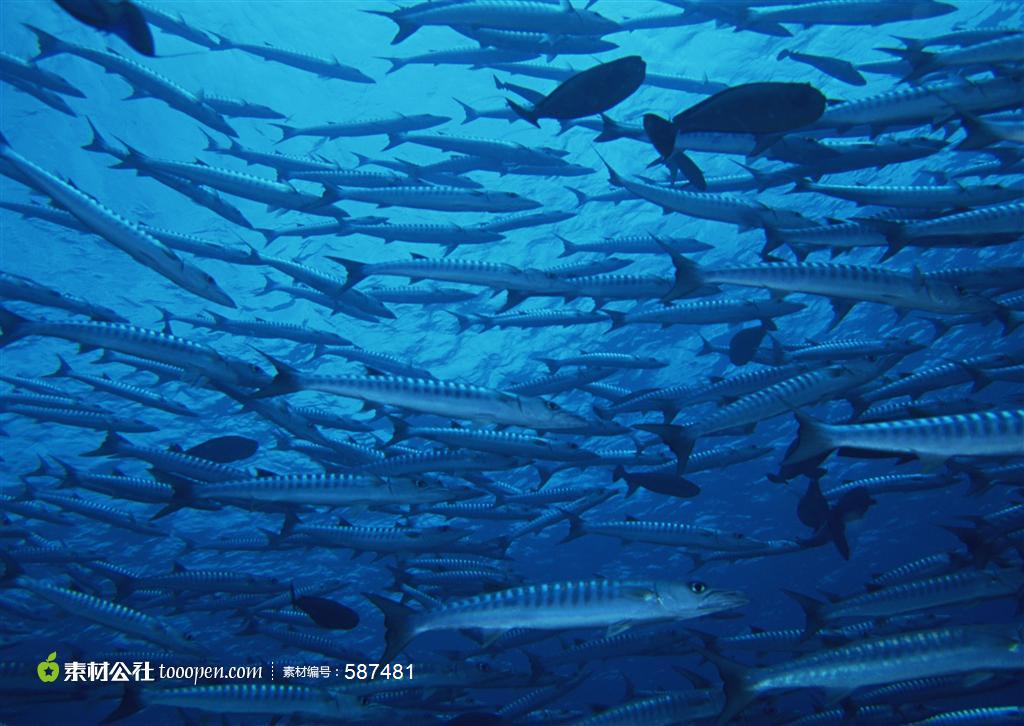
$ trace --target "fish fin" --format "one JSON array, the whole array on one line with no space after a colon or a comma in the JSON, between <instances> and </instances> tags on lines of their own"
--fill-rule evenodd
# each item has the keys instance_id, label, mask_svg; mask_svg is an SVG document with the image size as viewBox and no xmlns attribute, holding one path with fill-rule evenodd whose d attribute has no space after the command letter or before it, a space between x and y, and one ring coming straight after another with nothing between
<instances>
[{"instance_id":1,"label":"fish fin","mask_svg":"<svg viewBox=\"0 0 1024 726\"><path fill-rule=\"evenodd\" d=\"M579 516L565 510L566 517L570 525L569 533L558 543L563 544L583 536L587 533L584 530L584 522Z\"/></svg>"},{"instance_id":2,"label":"fish fin","mask_svg":"<svg viewBox=\"0 0 1024 726\"><path fill-rule=\"evenodd\" d=\"M386 648L379 662L387 663L392 661L416 635L415 624L416 611L402 604L372 593L364 593L365 597L381 611L384 617Z\"/></svg>"},{"instance_id":3,"label":"fish fin","mask_svg":"<svg viewBox=\"0 0 1024 726\"><path fill-rule=\"evenodd\" d=\"M121 700L118 706L99 723L106 724L121 720L128 717L145 708L145 706L140 697L140 690L138 686L134 684L125 684Z\"/></svg>"},{"instance_id":4,"label":"fish fin","mask_svg":"<svg viewBox=\"0 0 1024 726\"><path fill-rule=\"evenodd\" d=\"M113 431L109 431L100 446L93 451L85 452L79 455L88 457L97 456L105 456L117 453L122 445L127 444L127 440L117 433Z\"/></svg>"},{"instance_id":5,"label":"fish fin","mask_svg":"<svg viewBox=\"0 0 1024 726\"><path fill-rule=\"evenodd\" d=\"M756 699L757 694L748 684L748 668L725 658L715 651L705 648L697 648L697 652L714 665L718 671L723 684L725 703L723 708L714 725L721 726L731 721L748 705Z\"/></svg>"},{"instance_id":6,"label":"fish fin","mask_svg":"<svg viewBox=\"0 0 1024 726\"><path fill-rule=\"evenodd\" d=\"M296 369L280 360L260 351L260 354L275 368L275 376L271 382L254 393L249 394L248 398L263 398L275 396L299 390L301 386L300 377L300 372Z\"/></svg>"},{"instance_id":7,"label":"fish fin","mask_svg":"<svg viewBox=\"0 0 1024 726\"><path fill-rule=\"evenodd\" d=\"M731 339L729 346L729 361L736 366L741 366L745 365L753 360L762 341L767 333L767 327L763 325L741 330Z\"/></svg>"},{"instance_id":8,"label":"fish fin","mask_svg":"<svg viewBox=\"0 0 1024 726\"><path fill-rule=\"evenodd\" d=\"M645 114L642 123L645 133L655 148L664 159L669 158L674 151L677 134L677 128L672 122L655 114Z\"/></svg>"},{"instance_id":9,"label":"fish fin","mask_svg":"<svg viewBox=\"0 0 1024 726\"><path fill-rule=\"evenodd\" d=\"M798 430L796 439L787 452L782 465L787 466L810 459L831 451L836 447L829 437L829 429L828 425L818 421L799 411L794 411L798 424Z\"/></svg>"},{"instance_id":10,"label":"fish fin","mask_svg":"<svg viewBox=\"0 0 1024 726\"><path fill-rule=\"evenodd\" d=\"M824 620L822 614L822 610L824 603L812 597L793 591L783 588L783 592L792 599L800 606L804 613L806 622L805 627L804 639L808 639L812 637L820 631L824 624Z\"/></svg>"},{"instance_id":11,"label":"fish fin","mask_svg":"<svg viewBox=\"0 0 1024 726\"><path fill-rule=\"evenodd\" d=\"M694 262L684 257L670 247L658 240L659 245L669 254L672 261L674 272L673 288L662 298L662 302L669 302L685 295L700 287L703 283L701 268Z\"/></svg>"},{"instance_id":12,"label":"fish fin","mask_svg":"<svg viewBox=\"0 0 1024 726\"><path fill-rule=\"evenodd\" d=\"M528 109L521 105L510 99L506 99L507 105L521 118L527 121L533 125L539 128L538 120L534 109Z\"/></svg>"},{"instance_id":13,"label":"fish fin","mask_svg":"<svg viewBox=\"0 0 1024 726\"><path fill-rule=\"evenodd\" d=\"M688 459L692 452L695 442L687 427L670 424L638 424L636 428L656 434L663 442L677 457L677 470L680 474L685 470Z\"/></svg>"}]
</instances>

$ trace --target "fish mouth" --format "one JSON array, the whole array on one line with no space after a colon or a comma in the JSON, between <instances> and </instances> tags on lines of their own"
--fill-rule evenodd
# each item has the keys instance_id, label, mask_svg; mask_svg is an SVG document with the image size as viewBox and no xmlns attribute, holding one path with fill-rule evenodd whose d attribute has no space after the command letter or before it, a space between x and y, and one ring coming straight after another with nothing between
<instances>
[{"instance_id":1,"label":"fish mouth","mask_svg":"<svg viewBox=\"0 0 1024 726\"><path fill-rule=\"evenodd\" d=\"M743 593L738 591L722 591L712 593L705 598L701 603L699 607L701 611L709 613L744 607L751 602L749 597Z\"/></svg>"}]
</instances>

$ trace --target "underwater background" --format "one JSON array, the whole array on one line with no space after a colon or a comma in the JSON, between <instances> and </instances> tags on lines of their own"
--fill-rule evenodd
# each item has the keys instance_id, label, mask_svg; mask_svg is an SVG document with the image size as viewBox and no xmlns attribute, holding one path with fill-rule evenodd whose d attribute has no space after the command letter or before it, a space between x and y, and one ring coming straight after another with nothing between
<instances>
[{"instance_id":1,"label":"underwater background","mask_svg":"<svg viewBox=\"0 0 1024 726\"><path fill-rule=\"evenodd\" d=\"M556 223L510 229L500 241L457 245L448 257L540 269L612 256L630 260L622 274L674 277L669 254L580 253L565 258L562 245L630 235L696 239L709 248L687 256L704 268L761 264L764 231L668 212L642 199L578 201L612 191L604 162L624 176L668 180L649 143L626 139L597 144L591 127L486 117L464 122L467 112L506 109L496 78L548 93L557 82L489 66L410 64L389 73L389 59L475 44L447 27L427 26L393 47L394 23L367 10L392 11L393 4L371 2L165 2L158 6L191 26L232 40L332 57L373 79L369 84L330 78L238 50L215 50L155 29L156 57L149 58L65 14L57 4L14 0L0 5L0 51L23 60L38 54L33 25L69 43L124 54L192 92L241 99L276 110L283 118L228 118L241 146L356 166L362 157L428 165L454 155L412 143L387 149L387 135L282 139L277 123L296 127L429 113L451 120L419 133L461 135L566 151L565 160L593 170L579 176L471 171L464 174L490 191L514 192L566 217ZM54 650L60 663L109 659L120 650L183 662L275 665L279 685L283 666L378 662L385 643L382 617L363 592L398 598L394 572L418 585L409 557L289 543L269 535L261 550L204 549L203 542L280 533L283 512L228 505L213 509L184 508L152 522L164 535L145 535L45 503L65 524L25 517L18 507L53 490L106 504L145 523L163 507L64 484L63 464L77 471L150 477L148 463L129 456L82 457L100 446L107 432L32 418L13 410L0 414L4 549L27 578L115 600L113 582L87 563L100 560L148 577L168 573L173 566L275 577L281 587L338 581L325 595L358 613L359 625L343 632L262 617L253 597L236 593L128 594L120 601L189 633L209 656L176 653L52 606L9 580L0 595L0 658L12 673L0 683L0 721L99 723L123 698L118 684L41 683L34 669ZM193 318L211 310L232 319L262 319L333 331L366 350L391 355L444 380L501 390L548 373L540 359L601 352L651 357L667 364L655 369L613 368L599 381L633 391L707 382L759 367L732 365L727 353L702 354L703 339L726 347L740 326L728 323L672 326L584 324L518 329L463 327L455 315L497 315L504 301L501 291L447 282L417 284L469 291L469 299L431 303L386 303L394 318L358 319L280 290L264 294L268 278L292 286L290 277L270 267L189 256L237 303L235 311L191 295L98 237L0 209L0 270L108 308L137 326L162 330L164 312ZM747 606L685 625L714 637L804 626L802 609L783 592L857 594L876 574L940 552L971 554L950 527L974 527L1019 501L1020 455L995 461L1009 472L980 487L954 466L940 468L942 483L925 491L873 493L870 508L844 523L852 554L845 560L831 541L768 557L695 561L692 549L589 535L566 541L569 499L536 507L555 516L553 525L515 539L493 567L500 578L420 587L440 600L521 584L593 579L700 582L747 596ZM208 151L208 135L225 145L228 138L154 98L129 99L131 83L72 53L37 61L81 91L64 114L11 84L1 84L0 130L15 152L87 193L132 222L184 233L248 254L246 248L346 276L329 255L368 263L445 255L443 247L356 234L267 238L260 231L331 221L224 194L253 226L236 225L150 177L111 167L116 159L83 148L99 134L151 157L234 168L272 180L274 170ZM556 662L574 640L602 637L605 627L545 631L549 637L520 647L485 646L447 629L418 637L400 656L428 672L466 669L485 674L394 696L386 712L347 713L342 721L445 720L471 710L484 722L567 722L658 693L719 687L718 673L694 648L704 642L689 631L660 653ZM762 81L810 82L834 105L905 87L899 76L866 72L859 88L777 54L786 48L861 64L893 60L875 48L964 29L1021 28L1024 9L1016 1L956 1L956 12L877 26L794 25L786 38L704 21L613 33L614 50L526 61L577 70L630 54L643 57L648 72L719 84L702 94L646 84L607 114L633 124L648 112L670 117L723 87ZM806 541L813 533L796 515L808 479L772 480L797 432L795 417L787 413L764 420L752 431L701 439L697 447L759 445L758 457L723 468L678 475L700 488L697 496L671 496L613 481L619 462L556 471L543 487L607 488L611 496L583 514L584 521L638 519L679 523L766 541ZM56 370L61 355L75 372L103 375L158 391L198 415L178 415L122 399L63 376L45 378L79 401L145 421L154 430L122 435L135 444L186 449L219 436L240 436L259 442L258 453L231 465L279 474L322 473L325 461L287 448L298 437L198 379L163 382L123 364L102 364L67 339L31 336L0 348L0 373L36 380ZM899 317L887 305L859 304L834 328L827 298L796 293L805 308L780 318L763 344L893 336L920 344L878 379L984 354L1022 355L1020 331L983 317L941 332L919 312ZM990 154L952 148L964 137L956 113L936 123L882 130L881 140L925 137L946 142L925 158L820 176L833 184L906 185L939 182ZM304 343L243 336L172 321L172 332L273 372L259 350L305 371L361 376L365 367ZM295 507L303 524L465 528L481 553L520 522L423 514L398 502L393 507ZM879 247L851 249L837 261L925 273L952 268L1012 268L1021 264L1021 242L975 247L969 242L957 246L905 247L883 261ZM305 390L287 397L289 404L324 408L363 421L366 430L329 430L330 435L384 452L397 418L419 426L447 426L452 419L390 409L378 419L353 399ZM989 689L949 688L947 698L908 696L874 720L906 723L938 712L978 706L1021 706L1020 665ZM881 618L867 630L1019 622L1019 593L920 610L905 624ZM826 223L876 212L824 194L792 194L788 184L734 194ZM973 375L953 388L925 392L921 400L968 399L980 408L1021 409L1020 373L1002 376ZM662 421L644 412L616 416L624 430L613 436L551 434L590 450L621 449L674 461L659 437L634 425ZM539 486L536 462L523 459L485 472L422 472L484 493L493 513L505 506L480 479L531 491ZM497 213L440 211L348 201L337 202L353 217L384 216L391 223L487 224ZM736 718L753 723L791 722L840 702L805 690L762 698ZM891 459L831 457L821 487L873 476L937 470ZM707 178L738 174L742 163L773 170L779 163L725 153L692 153ZM677 12L676 4L601 0L591 9L615 21ZM606 401L579 382L544 396L589 420ZM260 626L321 636L353 655L346 660L259 633ZM748 665L777 662L828 644L797 639L792 651L719 651ZM557 695L539 713L493 716L513 699L546 685ZM125 722L176 723L210 712L153 705ZM593 299L536 296L514 310L595 310ZM3 307L32 320L84 319L4 295ZM850 404L841 396L801 408L819 420L849 421ZM0 182L3 203L47 205L48 199L7 177ZM977 181L1020 188L1024 176L1011 165ZM999 566L1020 568L1020 531L994 558ZM637 723L713 722L722 704L696 717L639 717ZM662 304L653 299L599 301L611 312ZM18 554L39 547L71 549L75 554L49 560ZM725 403L682 404L683 417L703 417ZM406 284L405 277L376 277L358 285L359 290ZM267 716L217 708L233 723L263 722ZM761 290L727 286L731 298L767 299ZM1019 102L995 116L1003 124L1020 123ZM846 702L834 720L867 721ZM1012 62L965 75L1011 74ZM345 687L341 679L300 681L317 688ZM1019 140L998 144L1010 157L1022 154ZM296 709L298 723L331 720ZM691 683L677 668L695 672L709 683ZM827 250L814 250L809 261L830 262ZM1020 273L1000 294L1024 288ZM625 455L624 469L650 469ZM792 262L791 250L771 253Z\"/></svg>"}]
</instances>

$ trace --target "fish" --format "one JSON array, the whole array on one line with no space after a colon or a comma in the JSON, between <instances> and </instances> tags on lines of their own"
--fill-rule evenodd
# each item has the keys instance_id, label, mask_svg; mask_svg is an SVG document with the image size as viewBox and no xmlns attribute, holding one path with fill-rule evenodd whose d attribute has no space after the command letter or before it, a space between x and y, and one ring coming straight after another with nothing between
<instances>
[{"instance_id":1,"label":"fish","mask_svg":"<svg viewBox=\"0 0 1024 726\"><path fill-rule=\"evenodd\" d=\"M1014 625L966 625L924 630L856 641L836 648L826 649L772 666L750 669L736 664L715 653L704 651L723 677L726 704L715 723L726 723L762 694L783 689L818 688L847 692L858 687L939 675L971 673L977 671L1013 669L1019 666L1016 646L1022 634Z\"/></svg>"},{"instance_id":2,"label":"fish","mask_svg":"<svg viewBox=\"0 0 1024 726\"><path fill-rule=\"evenodd\" d=\"M743 606L748 600L740 593L712 588L699 581L689 582L619 581L603 580L599 581L574 581L523 586L445 603L440 607L418 612L386 598L370 593L365 596L384 613L387 633L387 647L381 658L381 662L390 662L417 636L428 631L465 628L503 631L516 627L558 630L573 627L607 627L618 632L641 623L688 619Z\"/></svg>"},{"instance_id":3,"label":"fish","mask_svg":"<svg viewBox=\"0 0 1024 726\"><path fill-rule=\"evenodd\" d=\"M627 56L619 59L594 66L571 77L529 108L508 99L509 107L524 119L539 127L538 120L542 118L565 120L594 115L607 111L629 98L644 82L646 65L640 56Z\"/></svg>"},{"instance_id":4,"label":"fish","mask_svg":"<svg viewBox=\"0 0 1024 726\"><path fill-rule=\"evenodd\" d=\"M279 360L267 357L277 372L273 381L254 394L256 398L277 395L299 390L317 390L360 399L374 405L394 405L410 410L478 421L511 424L542 430L573 430L587 425L586 419L564 409L556 403L545 399L519 396L488 388L433 379L419 379L396 376L325 376L304 374Z\"/></svg>"},{"instance_id":5,"label":"fish","mask_svg":"<svg viewBox=\"0 0 1024 726\"><path fill-rule=\"evenodd\" d=\"M824 56L784 49L777 54L776 60L790 59L810 66L833 78L853 86L865 86L867 82L854 65L848 61L828 56Z\"/></svg>"},{"instance_id":6,"label":"fish","mask_svg":"<svg viewBox=\"0 0 1024 726\"><path fill-rule=\"evenodd\" d=\"M221 289L211 275L179 257L170 249L147 233L142 227L126 219L77 187L45 170L13 150L5 138L0 134L0 158L17 169L19 174L34 188L47 195L77 218L81 223L131 257L186 290L217 304L233 308L237 305L228 294Z\"/></svg>"},{"instance_id":7,"label":"fish","mask_svg":"<svg viewBox=\"0 0 1024 726\"><path fill-rule=\"evenodd\" d=\"M1004 410L917 419L908 419L873 423L838 425L824 424L800 413L796 414L800 428L794 449L786 455L786 463L798 463L838 449L849 450L887 452L895 456L917 457L927 469L933 469L953 456L990 457L1009 457L1024 454L1024 409Z\"/></svg>"},{"instance_id":8,"label":"fish","mask_svg":"<svg viewBox=\"0 0 1024 726\"><path fill-rule=\"evenodd\" d=\"M66 12L77 20L91 27L117 36L136 51L145 56L155 56L155 44L145 15L136 4L127 0L57 0L57 4Z\"/></svg>"},{"instance_id":9,"label":"fish","mask_svg":"<svg viewBox=\"0 0 1024 726\"><path fill-rule=\"evenodd\" d=\"M264 59L316 74L320 79L335 79L364 84L375 83L374 79L356 68L341 63L335 58L324 58L298 51L274 47L268 44L262 45L236 42L215 33L209 33L215 42L210 49L216 51L239 50Z\"/></svg>"},{"instance_id":10,"label":"fish","mask_svg":"<svg viewBox=\"0 0 1024 726\"><path fill-rule=\"evenodd\" d=\"M467 8L454 4L435 5L431 3L422 3L394 11L365 11L392 20L397 26L397 33L390 44L395 45L402 42L424 26L456 26L467 25L498 29L533 31L559 35L601 36L615 32L618 28L617 24L592 11L573 8L569 0L562 0L558 3L528 3L509 7L501 2L486 0Z\"/></svg>"},{"instance_id":11,"label":"fish","mask_svg":"<svg viewBox=\"0 0 1024 726\"><path fill-rule=\"evenodd\" d=\"M230 137L237 136L236 132L219 113L203 102L200 96L185 89L156 72L124 56L80 46L58 38L34 26L25 25L36 37L39 53L33 58L34 62L60 54L69 54L77 56L98 65L108 72L122 76L133 88L132 98L153 97L165 102L168 106L185 114L205 125Z\"/></svg>"},{"instance_id":12,"label":"fish","mask_svg":"<svg viewBox=\"0 0 1024 726\"><path fill-rule=\"evenodd\" d=\"M675 147L678 134L690 132L713 132L750 134L760 139L755 152L773 143L779 135L812 125L820 119L825 110L826 100L822 93L809 84L767 82L738 85L714 94L698 104L676 115L669 121L655 114L645 114L643 121L645 133L663 159L673 158L677 161L690 161ZM706 187L703 175L694 163L688 162L681 168L691 183L701 190ZM751 113L751 109L758 109L758 113Z\"/></svg>"}]
</instances>

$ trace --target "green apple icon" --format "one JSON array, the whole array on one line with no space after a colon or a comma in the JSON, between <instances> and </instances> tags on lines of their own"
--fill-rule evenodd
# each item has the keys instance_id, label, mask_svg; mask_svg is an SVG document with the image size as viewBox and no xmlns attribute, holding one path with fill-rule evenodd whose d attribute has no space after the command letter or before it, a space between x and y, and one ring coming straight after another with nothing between
<instances>
[{"instance_id":1,"label":"green apple icon","mask_svg":"<svg viewBox=\"0 0 1024 726\"><path fill-rule=\"evenodd\" d=\"M57 655L55 651L49 654L46 660L38 664L37 669L38 676L42 682L47 683L53 682L57 680L59 676L60 670L59 664L54 662Z\"/></svg>"}]
</instances>

